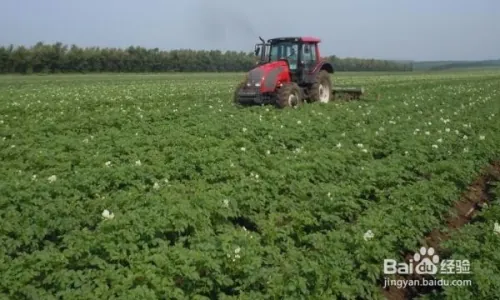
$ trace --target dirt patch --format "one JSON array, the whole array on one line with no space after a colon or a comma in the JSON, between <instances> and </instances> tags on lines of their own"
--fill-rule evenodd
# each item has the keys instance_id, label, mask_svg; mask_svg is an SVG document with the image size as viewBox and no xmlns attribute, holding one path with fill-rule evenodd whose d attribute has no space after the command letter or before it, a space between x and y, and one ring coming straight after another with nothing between
<instances>
[{"instance_id":1,"label":"dirt patch","mask_svg":"<svg viewBox=\"0 0 500 300\"><path fill-rule=\"evenodd\" d=\"M457 229L470 222L474 216L485 204L492 200L492 194L489 192L493 181L500 181L500 161L496 161L485 168L481 174L469 187L458 202L455 203L450 215L446 222L447 224L448 232L444 232L437 229L432 230L425 238L426 246L434 248L438 253L441 248L441 243L449 238L449 232ZM403 288L398 288L394 286L390 287L382 290L384 296L390 300L397 300L412 299L420 295L429 293L440 289L435 287L414 286ZM432 279L432 277L414 274L404 276L396 276L395 279L404 280L420 280L423 278ZM404 260L408 263L413 257L413 253L407 253Z\"/></svg>"}]
</instances>

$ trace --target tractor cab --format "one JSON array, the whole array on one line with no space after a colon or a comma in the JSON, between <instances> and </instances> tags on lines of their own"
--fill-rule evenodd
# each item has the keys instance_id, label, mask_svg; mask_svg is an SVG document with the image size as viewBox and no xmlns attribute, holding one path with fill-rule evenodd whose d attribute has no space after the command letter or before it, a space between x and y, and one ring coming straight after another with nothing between
<instances>
[{"instance_id":1,"label":"tractor cab","mask_svg":"<svg viewBox=\"0 0 500 300\"><path fill-rule=\"evenodd\" d=\"M282 60L287 62L291 74L292 81L302 83L305 76L311 72L317 64L319 60L319 53L318 44L320 40L316 38L306 37L286 37L284 38L276 38L268 40L267 43L261 38L262 43L256 44L255 47L255 55L260 57L259 65Z\"/></svg>"}]
</instances>

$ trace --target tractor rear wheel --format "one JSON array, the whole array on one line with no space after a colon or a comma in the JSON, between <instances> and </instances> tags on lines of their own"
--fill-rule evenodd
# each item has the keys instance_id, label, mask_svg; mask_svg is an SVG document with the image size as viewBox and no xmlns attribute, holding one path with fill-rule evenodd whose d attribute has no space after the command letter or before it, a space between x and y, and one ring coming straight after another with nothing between
<instances>
[{"instance_id":1,"label":"tractor rear wheel","mask_svg":"<svg viewBox=\"0 0 500 300\"><path fill-rule=\"evenodd\" d=\"M276 103L279 108L292 107L296 107L301 105L302 103L301 90L297 83L293 82L289 82L291 83L286 83L281 86L278 91Z\"/></svg>"},{"instance_id":2,"label":"tractor rear wheel","mask_svg":"<svg viewBox=\"0 0 500 300\"><path fill-rule=\"evenodd\" d=\"M311 102L316 102L318 101L322 103L329 103L332 98L332 89L333 85L331 79L330 74L324 70L322 70L317 74L313 84L310 89L310 94L309 92Z\"/></svg>"}]
</instances>

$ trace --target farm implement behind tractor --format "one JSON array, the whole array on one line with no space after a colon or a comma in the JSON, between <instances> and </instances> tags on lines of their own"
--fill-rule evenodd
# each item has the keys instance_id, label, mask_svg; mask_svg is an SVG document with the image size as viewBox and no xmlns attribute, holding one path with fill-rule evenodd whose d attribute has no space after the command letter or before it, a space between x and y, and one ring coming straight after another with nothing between
<instances>
[{"instance_id":1,"label":"farm implement behind tractor","mask_svg":"<svg viewBox=\"0 0 500 300\"><path fill-rule=\"evenodd\" d=\"M274 104L281 108L298 106L305 101L326 103L336 98L359 99L364 93L364 89L355 87L333 87L331 76L334 72L332 64L320 58L319 44L321 40L313 37L287 37L270 39L266 42L260 37L261 43L255 45L255 56L261 56L256 67L248 72L246 78L235 89L234 102L238 104Z\"/></svg>"}]
</instances>

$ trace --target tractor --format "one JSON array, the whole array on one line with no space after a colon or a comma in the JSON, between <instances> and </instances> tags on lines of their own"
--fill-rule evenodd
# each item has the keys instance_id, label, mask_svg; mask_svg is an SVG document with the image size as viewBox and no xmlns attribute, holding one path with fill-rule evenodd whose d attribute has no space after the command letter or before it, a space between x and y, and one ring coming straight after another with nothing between
<instances>
[{"instance_id":1,"label":"tractor","mask_svg":"<svg viewBox=\"0 0 500 300\"><path fill-rule=\"evenodd\" d=\"M267 41L259 37L261 43L256 44L254 53L259 59L255 67L247 73L246 77L236 88L234 96L234 102L241 105L250 104L274 104L280 108L291 107L296 107L305 102L317 102L326 103L342 94L351 99L358 99L364 92L363 88L334 88L332 83L331 76L335 71L331 63L321 59L319 47L320 39L313 37L290 37L274 38Z\"/></svg>"}]
</instances>

